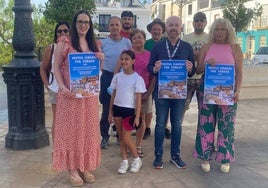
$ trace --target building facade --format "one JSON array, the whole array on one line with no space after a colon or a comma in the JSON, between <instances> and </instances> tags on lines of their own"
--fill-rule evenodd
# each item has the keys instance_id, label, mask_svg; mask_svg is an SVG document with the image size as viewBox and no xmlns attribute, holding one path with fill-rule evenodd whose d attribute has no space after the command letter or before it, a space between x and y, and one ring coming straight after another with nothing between
<instances>
[{"instance_id":1,"label":"building facade","mask_svg":"<svg viewBox=\"0 0 268 188\"><path fill-rule=\"evenodd\" d=\"M111 16L116 16L120 17L122 12L125 10L129 10L133 12L134 16L134 27L137 28L141 29L145 31L147 36L149 37L149 34L146 29L147 24L151 21L150 16L151 18L151 14L150 5L148 4L143 5L139 0L95 0L96 8L96 13L97 14L93 15L92 22L98 24L98 29L96 29L96 33L97 33L99 37L107 37L109 33L108 28L108 22Z\"/></svg>"},{"instance_id":2,"label":"building facade","mask_svg":"<svg viewBox=\"0 0 268 188\"><path fill-rule=\"evenodd\" d=\"M194 14L199 11L204 12L207 17L207 27L204 29L207 33L211 24L218 18L223 17L223 11L221 5L225 0L154 0L151 6L152 14L152 18L160 18L163 22L171 15L176 15L181 17L183 22L183 30L182 35L187 34L193 31L192 23ZM237 41L240 45L244 54L244 58L250 60L253 56L253 55L260 46L268 45L268 1L260 0L249 0L245 5L246 7L251 8L255 7L256 3L260 3L263 7L263 11L262 16L257 19L258 20L253 20L246 31L237 33Z\"/></svg>"}]
</instances>

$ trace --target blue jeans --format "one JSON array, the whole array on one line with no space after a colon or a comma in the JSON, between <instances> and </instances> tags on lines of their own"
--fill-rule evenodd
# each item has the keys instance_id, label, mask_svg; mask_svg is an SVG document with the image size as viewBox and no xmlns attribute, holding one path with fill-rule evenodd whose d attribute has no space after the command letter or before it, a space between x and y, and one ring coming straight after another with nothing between
<instances>
[{"instance_id":1,"label":"blue jeans","mask_svg":"<svg viewBox=\"0 0 268 188\"><path fill-rule=\"evenodd\" d=\"M100 80L100 93L99 98L100 102L102 105L102 111L100 123L100 130L102 138L103 139L108 140L110 136L109 133L109 132L110 125L108 121L109 109L111 95L107 92L107 89L110 85L113 77L113 73L110 73L106 71L103 71Z\"/></svg>"},{"instance_id":2,"label":"blue jeans","mask_svg":"<svg viewBox=\"0 0 268 188\"><path fill-rule=\"evenodd\" d=\"M170 153L171 157L175 156L179 154L180 154L180 146L182 129L181 125L185 106L185 99L163 99L155 98L156 117L155 136L155 155L158 156L162 157L163 153L164 153L163 148L163 144L165 133L165 129L168 117L170 110L171 135L171 144Z\"/></svg>"}]
</instances>

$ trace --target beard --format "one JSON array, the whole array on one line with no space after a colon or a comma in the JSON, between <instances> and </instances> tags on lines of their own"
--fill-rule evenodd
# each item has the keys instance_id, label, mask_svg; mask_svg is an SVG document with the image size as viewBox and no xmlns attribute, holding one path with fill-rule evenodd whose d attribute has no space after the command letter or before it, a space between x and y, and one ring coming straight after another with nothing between
<instances>
[{"instance_id":1,"label":"beard","mask_svg":"<svg viewBox=\"0 0 268 188\"><path fill-rule=\"evenodd\" d=\"M203 29L196 29L194 30L196 34L197 32L199 34L203 32L205 30Z\"/></svg>"},{"instance_id":2,"label":"beard","mask_svg":"<svg viewBox=\"0 0 268 188\"><path fill-rule=\"evenodd\" d=\"M132 26L128 24L129 25L124 25L126 24L122 25L122 28L125 30L129 30L133 27Z\"/></svg>"}]
</instances>

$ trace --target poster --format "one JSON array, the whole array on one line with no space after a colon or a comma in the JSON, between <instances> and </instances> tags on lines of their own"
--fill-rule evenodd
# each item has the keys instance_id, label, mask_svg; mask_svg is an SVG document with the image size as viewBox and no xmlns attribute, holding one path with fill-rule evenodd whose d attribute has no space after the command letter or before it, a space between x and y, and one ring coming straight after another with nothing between
<instances>
[{"instance_id":1,"label":"poster","mask_svg":"<svg viewBox=\"0 0 268 188\"><path fill-rule=\"evenodd\" d=\"M234 83L235 77L234 79L235 72L234 65L220 64L215 65L217 66L212 66L208 64L206 64L205 71L205 76L204 97L204 103L207 104L228 105L233 105L234 103L233 99L234 95Z\"/></svg>"},{"instance_id":2,"label":"poster","mask_svg":"<svg viewBox=\"0 0 268 188\"><path fill-rule=\"evenodd\" d=\"M168 99L186 99L187 93L187 77L186 60L161 60L162 65L160 70L159 73L158 92L158 96L159 98Z\"/></svg>"},{"instance_id":3,"label":"poster","mask_svg":"<svg viewBox=\"0 0 268 188\"><path fill-rule=\"evenodd\" d=\"M70 91L74 93L76 98L81 98L93 96L99 94L100 85L99 80L99 75L100 69L99 64L99 60L100 59L96 58L95 53L70 53L68 56L70 72Z\"/></svg>"}]
</instances>

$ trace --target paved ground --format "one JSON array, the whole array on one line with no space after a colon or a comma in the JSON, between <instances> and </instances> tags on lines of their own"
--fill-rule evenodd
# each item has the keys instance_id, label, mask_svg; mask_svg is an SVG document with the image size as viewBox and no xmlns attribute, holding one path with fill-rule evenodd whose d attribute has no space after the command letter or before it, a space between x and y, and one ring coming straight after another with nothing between
<instances>
[{"instance_id":1,"label":"paved ground","mask_svg":"<svg viewBox=\"0 0 268 188\"><path fill-rule=\"evenodd\" d=\"M197 112L195 103L191 105L191 109L187 112L183 126L182 144L181 148L182 152L182 156L189 167L185 170L181 170L169 163L169 140L165 140L164 168L160 170L156 170L152 168L153 154L153 142L154 138L152 136L144 142L145 157L143 159L143 167L139 173L128 173L124 175L118 175L116 172L120 162L120 152L113 136L110 143L110 148L102 151L102 163L100 168L95 172L96 180L95 184L87 184L82 187L99 188L158 188L162 187L171 188L204 188L208 187L215 188L268 188L268 182L268 99L260 99L258 100L246 100L240 101L237 118L236 129L236 162L232 163L230 173L224 174L219 171L219 164L212 162L212 167L211 172L205 173L200 170L200 161L192 157L192 153L196 129L196 122ZM36 188L40 187L45 188L56 187L61 188L70 187L66 177L66 172L59 173L53 172L50 165L52 145L37 150L17 151L6 149L4 141L8 126L6 122L0 122L0 188ZM50 107L46 107L46 127L50 133L51 115Z\"/></svg>"}]
</instances>

